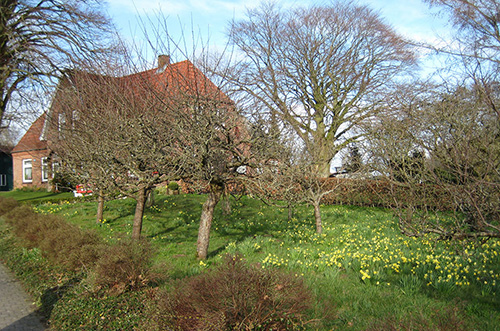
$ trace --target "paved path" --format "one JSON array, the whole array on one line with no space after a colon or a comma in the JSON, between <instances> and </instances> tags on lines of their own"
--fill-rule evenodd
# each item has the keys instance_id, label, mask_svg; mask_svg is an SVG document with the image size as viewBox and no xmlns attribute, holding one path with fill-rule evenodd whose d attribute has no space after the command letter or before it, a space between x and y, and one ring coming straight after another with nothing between
<instances>
[{"instance_id":1,"label":"paved path","mask_svg":"<svg viewBox=\"0 0 500 331\"><path fill-rule=\"evenodd\" d=\"M0 262L0 331L41 331L46 329L35 312L35 308L31 303L30 298L24 290L21 285L14 277L10 271Z\"/></svg>"}]
</instances>

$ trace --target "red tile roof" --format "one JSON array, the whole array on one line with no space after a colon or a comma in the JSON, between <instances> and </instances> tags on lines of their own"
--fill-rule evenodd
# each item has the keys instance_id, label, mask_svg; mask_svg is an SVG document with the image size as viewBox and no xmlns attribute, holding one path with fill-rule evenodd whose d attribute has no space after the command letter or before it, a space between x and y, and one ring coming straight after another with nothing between
<instances>
[{"instance_id":1,"label":"red tile roof","mask_svg":"<svg viewBox=\"0 0 500 331\"><path fill-rule=\"evenodd\" d=\"M196 68L190 60L186 60L181 62L170 64L163 68L156 68L134 74L121 77L120 79L123 84L127 84L140 85L145 83L150 84L159 92L165 93L168 98L187 96L203 96L213 98L219 98L220 101L232 103L230 99L211 81L197 68Z\"/></svg>"},{"instance_id":2,"label":"red tile roof","mask_svg":"<svg viewBox=\"0 0 500 331\"><path fill-rule=\"evenodd\" d=\"M46 117L45 112L34 122L25 134L14 148L11 153L21 152L26 151L38 150L47 149L47 142L43 140L40 140L41 135Z\"/></svg>"}]
</instances>

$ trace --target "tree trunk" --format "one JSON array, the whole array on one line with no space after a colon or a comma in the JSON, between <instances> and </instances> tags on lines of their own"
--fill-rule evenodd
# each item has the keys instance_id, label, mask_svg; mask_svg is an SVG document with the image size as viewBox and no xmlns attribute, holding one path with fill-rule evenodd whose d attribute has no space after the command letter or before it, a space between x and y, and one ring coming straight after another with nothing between
<instances>
[{"instance_id":1,"label":"tree trunk","mask_svg":"<svg viewBox=\"0 0 500 331\"><path fill-rule=\"evenodd\" d=\"M293 206L292 204L288 204L288 221L290 222L292 220L293 216Z\"/></svg>"},{"instance_id":2,"label":"tree trunk","mask_svg":"<svg viewBox=\"0 0 500 331\"><path fill-rule=\"evenodd\" d=\"M223 198L222 202L222 206L223 214L226 215L230 215L231 213L231 207L230 198L229 194L226 194Z\"/></svg>"},{"instance_id":3,"label":"tree trunk","mask_svg":"<svg viewBox=\"0 0 500 331\"><path fill-rule=\"evenodd\" d=\"M328 161L319 161L319 163L317 165L317 173L316 175L321 178L328 178L331 174L330 169L330 165L331 161L330 160Z\"/></svg>"},{"instance_id":4,"label":"tree trunk","mask_svg":"<svg viewBox=\"0 0 500 331\"><path fill-rule=\"evenodd\" d=\"M98 193L98 201L96 218L96 222L97 224L101 224L103 220L104 204L104 197L101 195L103 194Z\"/></svg>"},{"instance_id":5,"label":"tree trunk","mask_svg":"<svg viewBox=\"0 0 500 331\"><path fill-rule=\"evenodd\" d=\"M322 224L320 206L320 201L314 201L313 205L314 209L314 213L316 228L316 232L319 234L323 233L322 232Z\"/></svg>"},{"instance_id":6,"label":"tree trunk","mask_svg":"<svg viewBox=\"0 0 500 331\"><path fill-rule=\"evenodd\" d=\"M141 188L137 194L137 198L136 200L137 202L133 221L132 238L133 239L140 239L142 228L142 224L145 206L146 201L148 192L148 190L144 188Z\"/></svg>"},{"instance_id":7,"label":"tree trunk","mask_svg":"<svg viewBox=\"0 0 500 331\"><path fill-rule=\"evenodd\" d=\"M148 208L153 206L155 204L155 200L154 191L152 190L151 189L147 195L146 205Z\"/></svg>"},{"instance_id":8,"label":"tree trunk","mask_svg":"<svg viewBox=\"0 0 500 331\"><path fill-rule=\"evenodd\" d=\"M219 185L211 184L210 188L210 192L207 199L203 205L200 220L200 225L198 234L197 247L197 255L198 259L206 259L208 254L209 240L210 234L210 230L212 223L215 206L216 206L220 199L223 191L223 188Z\"/></svg>"}]
</instances>

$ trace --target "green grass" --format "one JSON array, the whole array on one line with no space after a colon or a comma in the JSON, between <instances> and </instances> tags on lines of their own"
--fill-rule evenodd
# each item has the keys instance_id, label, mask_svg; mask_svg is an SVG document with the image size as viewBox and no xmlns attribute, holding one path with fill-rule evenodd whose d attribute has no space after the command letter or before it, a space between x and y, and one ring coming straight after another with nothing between
<instances>
[{"instance_id":1,"label":"green grass","mask_svg":"<svg viewBox=\"0 0 500 331\"><path fill-rule=\"evenodd\" d=\"M73 197L73 193L69 192L59 193L49 192L45 190L35 190L31 191L23 190L14 190L12 191L4 192L0 192L0 197L9 198L7 197L13 198L21 202L40 203L48 200L53 201L61 200L65 200L69 199Z\"/></svg>"},{"instance_id":2,"label":"green grass","mask_svg":"<svg viewBox=\"0 0 500 331\"><path fill-rule=\"evenodd\" d=\"M322 317L322 322L314 327L319 329L380 330L392 329L425 330L496 330L500 329L500 242L496 239L458 243L439 241L434 237L411 238L401 235L390 211L382 209L341 206L323 206L324 234L318 235L314 231L312 210L304 205L296 209L293 220L287 221L288 210L269 206L247 197L232 201L232 214L226 215L217 207L211 233L209 258L201 263L195 258L198 223L202 204L206 198L202 195L183 195L167 196L156 196L156 203L145 211L143 234L157 247L156 263L165 265L171 278L181 278L199 273L219 261L224 254L238 252L251 262L258 263L264 268L281 268L302 276L318 298L314 318ZM120 236L130 235L135 202L129 199L111 201L106 204L104 224L95 225L96 203L91 201L51 203L40 204L35 208L38 212L59 214L83 228L96 228L103 237L110 241L119 240Z\"/></svg>"}]
</instances>

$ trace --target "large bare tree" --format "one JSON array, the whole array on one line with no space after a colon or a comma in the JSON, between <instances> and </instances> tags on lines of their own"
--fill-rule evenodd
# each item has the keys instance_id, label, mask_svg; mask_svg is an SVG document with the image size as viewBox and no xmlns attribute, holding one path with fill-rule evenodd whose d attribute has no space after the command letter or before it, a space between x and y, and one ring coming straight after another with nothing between
<instances>
[{"instance_id":1,"label":"large bare tree","mask_svg":"<svg viewBox=\"0 0 500 331\"><path fill-rule=\"evenodd\" d=\"M334 1L330 5L294 8L284 10L271 3L264 3L255 9L248 10L246 19L232 22L229 35L230 41L236 48L233 65L221 74L229 80L235 91L241 92L253 103L256 98L264 110L291 126L304 145L319 177L328 177L330 173L330 163L334 156L347 145L361 137L357 128L360 123L371 120L378 110L381 92L390 88L392 82L414 63L415 58L408 43L393 30L376 12L365 6L358 5L352 2Z\"/></svg>"},{"instance_id":2,"label":"large bare tree","mask_svg":"<svg viewBox=\"0 0 500 331\"><path fill-rule=\"evenodd\" d=\"M60 70L76 66L108 52L113 47L112 36L112 27L109 20L100 9L100 0L0 0L0 125L6 126L9 121L3 121L9 103L14 99L21 104L22 97L30 94L39 87L44 87L51 78L60 76ZM21 108L17 104L16 109Z\"/></svg>"}]
</instances>

